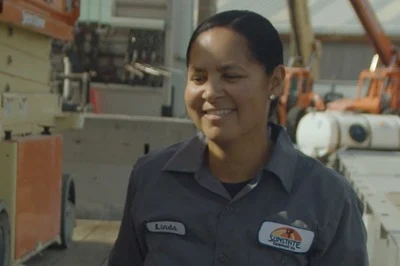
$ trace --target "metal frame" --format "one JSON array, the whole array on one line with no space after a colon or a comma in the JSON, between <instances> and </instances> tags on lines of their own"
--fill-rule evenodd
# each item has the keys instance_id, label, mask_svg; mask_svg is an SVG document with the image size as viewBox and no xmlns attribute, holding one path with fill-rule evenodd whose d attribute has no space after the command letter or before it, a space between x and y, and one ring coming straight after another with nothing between
<instances>
[{"instance_id":1,"label":"metal frame","mask_svg":"<svg viewBox=\"0 0 400 266\"><path fill-rule=\"evenodd\" d=\"M400 152L365 151L348 150L336 153L336 169L345 176L356 191L365 206L364 221L367 229L368 239L367 243L369 256L369 261L371 266L400 266L400 180L396 175L396 169L393 169L394 162L400 161ZM385 168L385 164L393 166Z\"/></svg>"}]
</instances>

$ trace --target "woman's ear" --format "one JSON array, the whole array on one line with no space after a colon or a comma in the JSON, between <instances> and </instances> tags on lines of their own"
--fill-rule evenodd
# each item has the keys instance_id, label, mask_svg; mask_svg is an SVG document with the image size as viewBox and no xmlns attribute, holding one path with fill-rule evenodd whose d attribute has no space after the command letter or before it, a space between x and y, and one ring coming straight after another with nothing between
<instances>
[{"instance_id":1,"label":"woman's ear","mask_svg":"<svg viewBox=\"0 0 400 266\"><path fill-rule=\"evenodd\" d=\"M281 95L283 88L283 84L285 77L286 74L285 67L284 65L279 65L277 66L276 66L271 76L270 77L270 95L272 95L276 97L278 97Z\"/></svg>"}]
</instances>

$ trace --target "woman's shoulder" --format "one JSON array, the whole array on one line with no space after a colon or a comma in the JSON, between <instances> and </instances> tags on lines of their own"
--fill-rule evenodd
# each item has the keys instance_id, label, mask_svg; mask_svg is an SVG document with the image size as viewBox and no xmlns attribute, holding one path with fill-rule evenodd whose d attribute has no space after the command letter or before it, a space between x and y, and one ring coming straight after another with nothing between
<instances>
[{"instance_id":1,"label":"woman's shoulder","mask_svg":"<svg viewBox=\"0 0 400 266\"><path fill-rule=\"evenodd\" d=\"M303 174L297 174L295 183L308 185L312 187L316 196L317 196L328 201L333 201L334 198L337 204L339 199L346 201L358 201L356 192L347 178L336 170L328 167L318 160L303 154L299 152L298 159L298 165L299 173L305 173Z\"/></svg>"},{"instance_id":2,"label":"woman's shoulder","mask_svg":"<svg viewBox=\"0 0 400 266\"><path fill-rule=\"evenodd\" d=\"M188 169L194 169L198 166L195 165L201 155L201 150L204 145L198 135L183 141L160 148L152 150L146 154L139 157L136 161L131 172L129 184L130 183L135 191L144 189L155 185L163 187L168 186L169 182L176 172L186 171Z\"/></svg>"},{"instance_id":3,"label":"woman's shoulder","mask_svg":"<svg viewBox=\"0 0 400 266\"><path fill-rule=\"evenodd\" d=\"M155 149L150 151L146 154L141 155L137 160L134 167L141 171L145 170L154 169L161 170L170 159L183 147L192 141L193 138L187 140L176 143L160 148Z\"/></svg>"},{"instance_id":4,"label":"woman's shoulder","mask_svg":"<svg viewBox=\"0 0 400 266\"><path fill-rule=\"evenodd\" d=\"M202 152L205 148L205 144L199 133L194 136L182 141L159 148L151 150L150 152L141 156L136 160L133 171L137 174L140 173L152 173L154 177L158 175L155 174L170 170L175 171L179 171L195 166L202 157Z\"/></svg>"}]
</instances>

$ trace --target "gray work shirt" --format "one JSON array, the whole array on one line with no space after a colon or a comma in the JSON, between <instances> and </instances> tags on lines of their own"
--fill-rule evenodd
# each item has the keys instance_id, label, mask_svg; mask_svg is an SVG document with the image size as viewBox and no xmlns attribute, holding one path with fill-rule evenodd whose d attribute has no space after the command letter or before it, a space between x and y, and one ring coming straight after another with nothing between
<instances>
[{"instance_id":1,"label":"gray work shirt","mask_svg":"<svg viewBox=\"0 0 400 266\"><path fill-rule=\"evenodd\" d=\"M326 168L319 162L304 155L295 149L284 129L276 125L270 125L274 147L270 160L255 178L232 198L224 187L203 164L203 154L207 146L201 137L197 136L185 142L152 152L138 160L131 174L121 226L118 237L110 255L109 266L206 266L210 265L249 266L265 265L276 266L282 265L303 266L368 266L366 243L366 231L362 219L363 206L347 181L335 171Z\"/></svg>"}]
</instances>

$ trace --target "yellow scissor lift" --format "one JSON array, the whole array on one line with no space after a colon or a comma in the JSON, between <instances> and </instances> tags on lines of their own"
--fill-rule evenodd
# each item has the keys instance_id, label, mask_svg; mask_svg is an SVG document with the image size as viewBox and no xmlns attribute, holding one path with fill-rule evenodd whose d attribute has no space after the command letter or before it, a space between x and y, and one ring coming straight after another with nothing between
<instances>
[{"instance_id":1,"label":"yellow scissor lift","mask_svg":"<svg viewBox=\"0 0 400 266\"><path fill-rule=\"evenodd\" d=\"M71 176L62 173L63 149L63 139L59 132L65 128L83 128L83 118L80 112L63 112L63 99L59 92L52 89L50 85L51 77L51 39L73 40L73 27L79 16L80 8L80 1L56 0L52 1L32 0L2 0L0 4L0 145L0 266L12 266L21 264L50 245L57 244L66 249L70 244L75 223L75 187Z\"/></svg>"}]
</instances>

